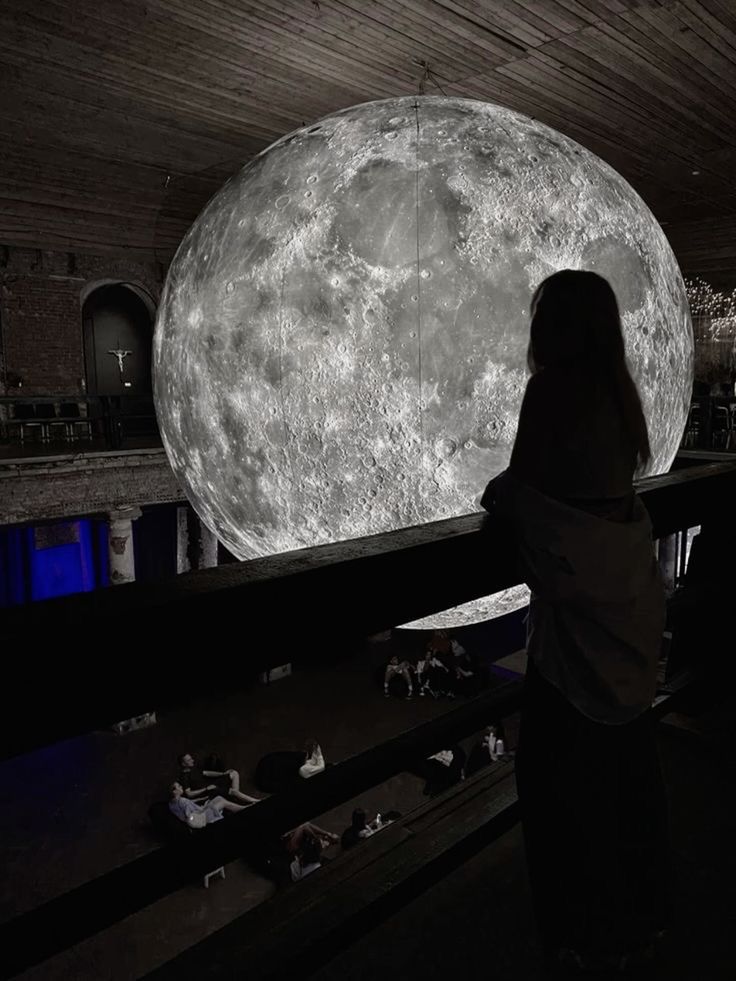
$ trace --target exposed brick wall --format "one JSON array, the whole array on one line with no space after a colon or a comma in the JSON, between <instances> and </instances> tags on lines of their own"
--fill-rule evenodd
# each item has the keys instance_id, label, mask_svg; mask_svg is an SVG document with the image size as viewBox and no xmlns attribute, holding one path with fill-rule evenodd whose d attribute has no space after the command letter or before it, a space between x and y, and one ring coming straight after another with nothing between
<instances>
[{"instance_id":1,"label":"exposed brick wall","mask_svg":"<svg viewBox=\"0 0 736 981\"><path fill-rule=\"evenodd\" d=\"M88 287L101 281L130 282L144 289L157 305L166 271L160 263L136 261L118 257L23 249L0 245L0 321L2 332L0 340L0 394L17 395L83 395L85 375L81 308L82 295ZM22 390L6 385L6 381L16 375L23 380Z\"/></svg>"},{"instance_id":2,"label":"exposed brick wall","mask_svg":"<svg viewBox=\"0 0 736 981\"><path fill-rule=\"evenodd\" d=\"M163 448L124 453L94 454L43 459L17 460L0 465L0 525L15 524L105 512L125 506L165 503L183 501L184 496L170 468Z\"/></svg>"}]
</instances>

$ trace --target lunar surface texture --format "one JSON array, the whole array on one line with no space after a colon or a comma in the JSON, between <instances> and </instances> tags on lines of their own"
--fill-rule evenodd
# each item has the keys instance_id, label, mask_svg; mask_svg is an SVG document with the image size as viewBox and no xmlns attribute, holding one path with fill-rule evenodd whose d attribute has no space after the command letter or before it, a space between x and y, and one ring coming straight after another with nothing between
<instances>
[{"instance_id":1,"label":"lunar surface texture","mask_svg":"<svg viewBox=\"0 0 736 981\"><path fill-rule=\"evenodd\" d=\"M653 450L649 474L668 470L686 421L692 377L693 340L685 289L675 258L656 219L626 181L590 151L535 120L495 105L457 98L413 97L367 103L335 113L284 137L253 159L212 198L182 241L169 271L157 319L154 343L154 385L161 434L173 469L200 518L237 557L245 559L377 533L476 511L485 483L508 464L525 382L531 294L541 280L560 268L592 269L609 279L618 297L632 372L641 393ZM525 586L414 622L411 626L458 626L509 611L526 601Z\"/></svg>"}]
</instances>

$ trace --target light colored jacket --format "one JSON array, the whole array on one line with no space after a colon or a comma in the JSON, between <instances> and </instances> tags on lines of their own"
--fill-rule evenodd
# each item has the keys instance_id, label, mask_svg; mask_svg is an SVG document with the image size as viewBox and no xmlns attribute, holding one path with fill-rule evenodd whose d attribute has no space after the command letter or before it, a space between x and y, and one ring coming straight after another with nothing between
<instances>
[{"instance_id":1,"label":"light colored jacket","mask_svg":"<svg viewBox=\"0 0 736 981\"><path fill-rule=\"evenodd\" d=\"M642 501L634 494L628 521L607 520L548 497L505 471L488 485L481 504L509 527L517 547L521 574L532 591L527 630L527 652L542 675L588 718L608 725L630 722L651 706L656 690L656 679L665 622L664 591L653 549L651 522Z\"/></svg>"}]
</instances>

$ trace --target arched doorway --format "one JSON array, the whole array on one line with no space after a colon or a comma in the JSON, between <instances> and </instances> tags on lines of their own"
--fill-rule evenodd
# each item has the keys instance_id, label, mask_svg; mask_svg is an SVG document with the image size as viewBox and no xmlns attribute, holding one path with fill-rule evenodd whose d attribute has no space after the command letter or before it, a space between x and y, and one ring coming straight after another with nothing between
<instances>
[{"instance_id":1,"label":"arched doorway","mask_svg":"<svg viewBox=\"0 0 736 981\"><path fill-rule=\"evenodd\" d=\"M89 418L99 420L92 424L96 432L104 432L108 448L115 449L159 445L160 441L153 404L151 370L153 325L153 303L138 286L119 283L102 283L83 296L82 315Z\"/></svg>"},{"instance_id":2,"label":"arched doorway","mask_svg":"<svg viewBox=\"0 0 736 981\"><path fill-rule=\"evenodd\" d=\"M152 319L147 305L135 291L120 283L97 287L85 300L82 313L83 317L84 345L88 394L100 396L127 396L150 397L152 392L151 373Z\"/></svg>"}]
</instances>

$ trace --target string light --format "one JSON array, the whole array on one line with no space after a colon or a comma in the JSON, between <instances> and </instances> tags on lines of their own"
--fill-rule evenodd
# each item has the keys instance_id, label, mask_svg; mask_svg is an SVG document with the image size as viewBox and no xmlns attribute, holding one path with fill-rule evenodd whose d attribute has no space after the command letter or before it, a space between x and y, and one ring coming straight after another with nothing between
<instances>
[{"instance_id":1,"label":"string light","mask_svg":"<svg viewBox=\"0 0 736 981\"><path fill-rule=\"evenodd\" d=\"M692 318L695 341L727 341L733 343L736 339L736 288L728 292L721 292L714 289L711 284L698 277L693 279L685 279L685 285Z\"/></svg>"}]
</instances>

